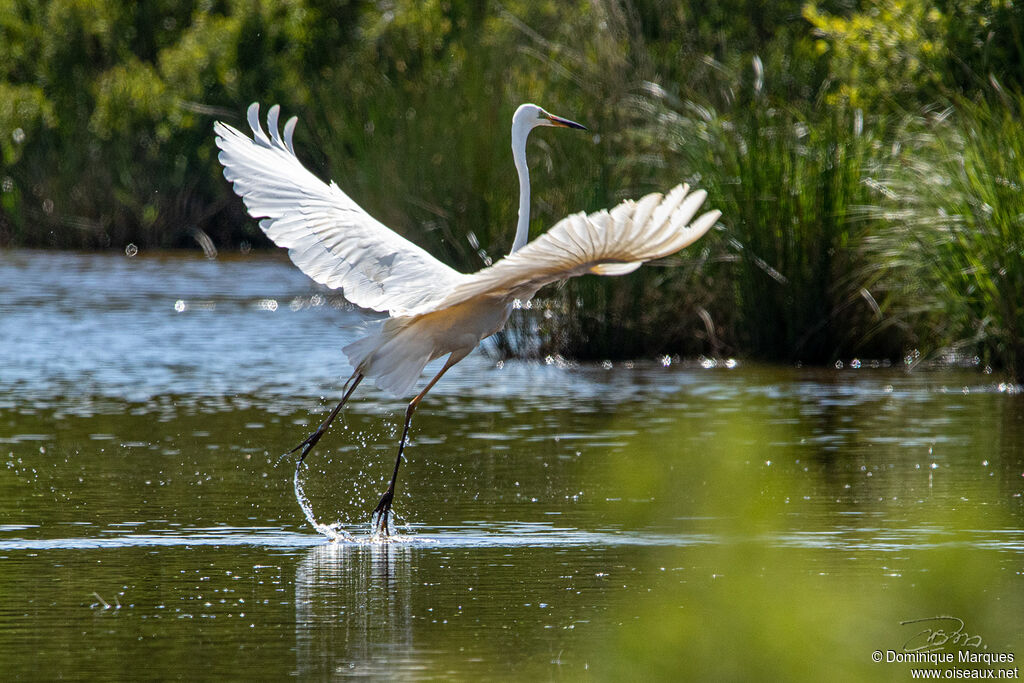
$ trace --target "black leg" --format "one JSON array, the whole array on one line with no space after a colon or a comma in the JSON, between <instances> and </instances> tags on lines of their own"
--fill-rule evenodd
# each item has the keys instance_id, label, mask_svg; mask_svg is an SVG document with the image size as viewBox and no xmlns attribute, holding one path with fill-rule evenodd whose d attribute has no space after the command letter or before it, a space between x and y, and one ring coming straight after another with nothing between
<instances>
[{"instance_id":1,"label":"black leg","mask_svg":"<svg viewBox=\"0 0 1024 683\"><path fill-rule=\"evenodd\" d=\"M388 487L371 515L371 523L375 515L380 529L385 535L389 535L388 524L388 519L393 500L398 473L402 459L405 445L407 441L412 415L415 410L416 404L411 402L407 408L403 431L392 476Z\"/></svg>"},{"instance_id":2,"label":"black leg","mask_svg":"<svg viewBox=\"0 0 1024 683\"><path fill-rule=\"evenodd\" d=\"M388 520L393 501L398 473L407 439L412 417L419 403L447 370L468 354L464 353L457 355L453 353L449 357L442 369L408 405L401 439L399 443L398 452L392 477L388 487L371 515L371 526L376 526L385 536L389 535Z\"/></svg>"},{"instance_id":3,"label":"black leg","mask_svg":"<svg viewBox=\"0 0 1024 683\"><path fill-rule=\"evenodd\" d=\"M296 466L300 466L306 457L326 432L330 425L361 381L363 377L360 373L353 376L352 384L345 393L341 400L319 427L300 444L283 455L282 458L294 453L299 450L303 449Z\"/></svg>"}]
</instances>

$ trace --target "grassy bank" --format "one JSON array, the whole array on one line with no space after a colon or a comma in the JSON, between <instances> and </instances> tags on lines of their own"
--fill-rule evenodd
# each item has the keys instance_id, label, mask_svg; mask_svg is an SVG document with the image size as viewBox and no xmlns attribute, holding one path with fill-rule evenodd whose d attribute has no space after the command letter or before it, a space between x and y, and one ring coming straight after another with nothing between
<instances>
[{"instance_id":1,"label":"grassy bank","mask_svg":"<svg viewBox=\"0 0 1024 683\"><path fill-rule=\"evenodd\" d=\"M507 140L511 112L527 100L588 124L590 132L540 131L530 143L536 235L572 211L597 209L684 181L706 188L724 218L713 233L683 253L624 278L584 278L545 293L540 311L500 340L506 354L542 353L593 359L708 354L816 364L858 356L899 358L909 352L974 359L1019 378L1024 370L1024 302L1022 76L1021 7L979 2L943 4L870 0L859 11L825 3L783 2L772 6L668 4L640 0L542 4L523 2L346 2L105 3L83 0L0 4L0 244L65 248L269 246L220 175L210 129L215 118L241 125L248 101L276 102L302 119L295 138L302 157L320 176L333 178L377 217L463 270L473 270L506 254L515 220L517 187Z\"/></svg>"}]
</instances>

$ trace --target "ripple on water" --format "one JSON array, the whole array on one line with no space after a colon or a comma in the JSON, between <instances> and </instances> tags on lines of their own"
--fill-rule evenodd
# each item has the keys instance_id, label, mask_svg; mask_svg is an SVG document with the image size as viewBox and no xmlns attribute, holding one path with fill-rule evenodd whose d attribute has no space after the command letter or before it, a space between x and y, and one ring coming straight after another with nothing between
<instances>
[{"instance_id":1,"label":"ripple on water","mask_svg":"<svg viewBox=\"0 0 1024 683\"><path fill-rule=\"evenodd\" d=\"M264 526L249 527L227 526L143 530L126 533L126 529L145 527L146 522L128 522L101 531L99 536L37 539L15 537L0 540L0 552L208 546L248 546L284 549L296 549L335 543L345 545L401 544L405 546L460 549L483 548L536 548L685 547L717 545L736 540L705 533L675 534L615 530L591 531L542 523L501 523L478 521L456 526L428 527L410 524L405 532L385 538L378 535L357 534L331 527L317 535ZM759 538L758 542L770 547L901 553L913 549L947 547L983 548L1014 553L1024 552L1024 531L1014 529L978 531L971 534L954 534L942 528L866 529L861 526L816 532L787 532ZM17 533L39 528L29 524L0 525L0 533Z\"/></svg>"}]
</instances>

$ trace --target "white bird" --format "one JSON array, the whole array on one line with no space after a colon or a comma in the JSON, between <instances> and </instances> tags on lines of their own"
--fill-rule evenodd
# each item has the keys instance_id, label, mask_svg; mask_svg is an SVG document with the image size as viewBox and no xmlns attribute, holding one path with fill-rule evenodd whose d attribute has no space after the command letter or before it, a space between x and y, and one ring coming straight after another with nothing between
<instances>
[{"instance_id":1,"label":"white bird","mask_svg":"<svg viewBox=\"0 0 1024 683\"><path fill-rule=\"evenodd\" d=\"M422 399L448 369L468 355L482 340L503 328L516 300L527 302L544 285L582 274L621 275L631 272L647 261L669 255L696 241L715 224L721 212L709 211L692 220L707 196L703 189L693 192L683 183L664 195L652 193L637 201L627 200L610 210L570 215L527 245L530 217L530 182L525 153L528 134L536 127L549 126L585 129L582 125L550 114L535 104L522 104L513 115L511 143L520 186L519 220L509 256L471 275L457 272L371 217L333 182L327 185L305 168L296 155L292 140L297 118L287 120L282 136L278 128L279 106L270 107L267 118L269 137L260 124L258 103L251 104L247 114L253 138L219 121L214 126L225 176L265 233L279 246L288 249L292 261L315 282L342 290L347 300L361 307L389 313L369 334L342 349L355 371L345 383L345 395L320 426L290 453L302 449L297 468L321 438L364 376L373 379L378 387L397 396L408 395L428 361L448 355L443 367L408 404L393 475L370 520L388 534L388 518L413 413Z\"/></svg>"}]
</instances>

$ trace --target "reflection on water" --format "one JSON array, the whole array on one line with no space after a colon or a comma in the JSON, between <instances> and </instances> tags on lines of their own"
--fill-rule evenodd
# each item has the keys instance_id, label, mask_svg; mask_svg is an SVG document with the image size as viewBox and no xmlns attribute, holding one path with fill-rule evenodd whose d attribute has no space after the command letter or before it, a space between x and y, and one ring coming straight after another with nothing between
<instances>
[{"instance_id":1,"label":"reflection on water","mask_svg":"<svg viewBox=\"0 0 1024 683\"><path fill-rule=\"evenodd\" d=\"M984 372L846 366L827 370L650 362L606 367L492 361L479 352L454 368L418 411L395 506L403 535L386 545L369 539L369 515L390 474L403 403L363 386L295 480L292 462L276 463L330 409L348 372L340 352L366 318L277 258L220 259L4 252L0 258L0 649L8 666L26 677L171 678L393 677L406 678L634 678L821 679L904 678L908 667L872 663L872 650L898 647L907 639L901 621L953 614L982 637L990 652L1024 652L1020 622L1024 597L1024 396ZM339 542L328 542L309 523L332 530ZM316 514L305 520L296 492Z\"/></svg>"},{"instance_id":2,"label":"reflection on water","mask_svg":"<svg viewBox=\"0 0 1024 683\"><path fill-rule=\"evenodd\" d=\"M405 543L378 543L363 545L348 543L326 543L310 549L296 569L295 590L295 625L298 675L320 677L333 675L370 676L384 678L395 670L411 671L415 664L412 599L412 551Z\"/></svg>"}]
</instances>

